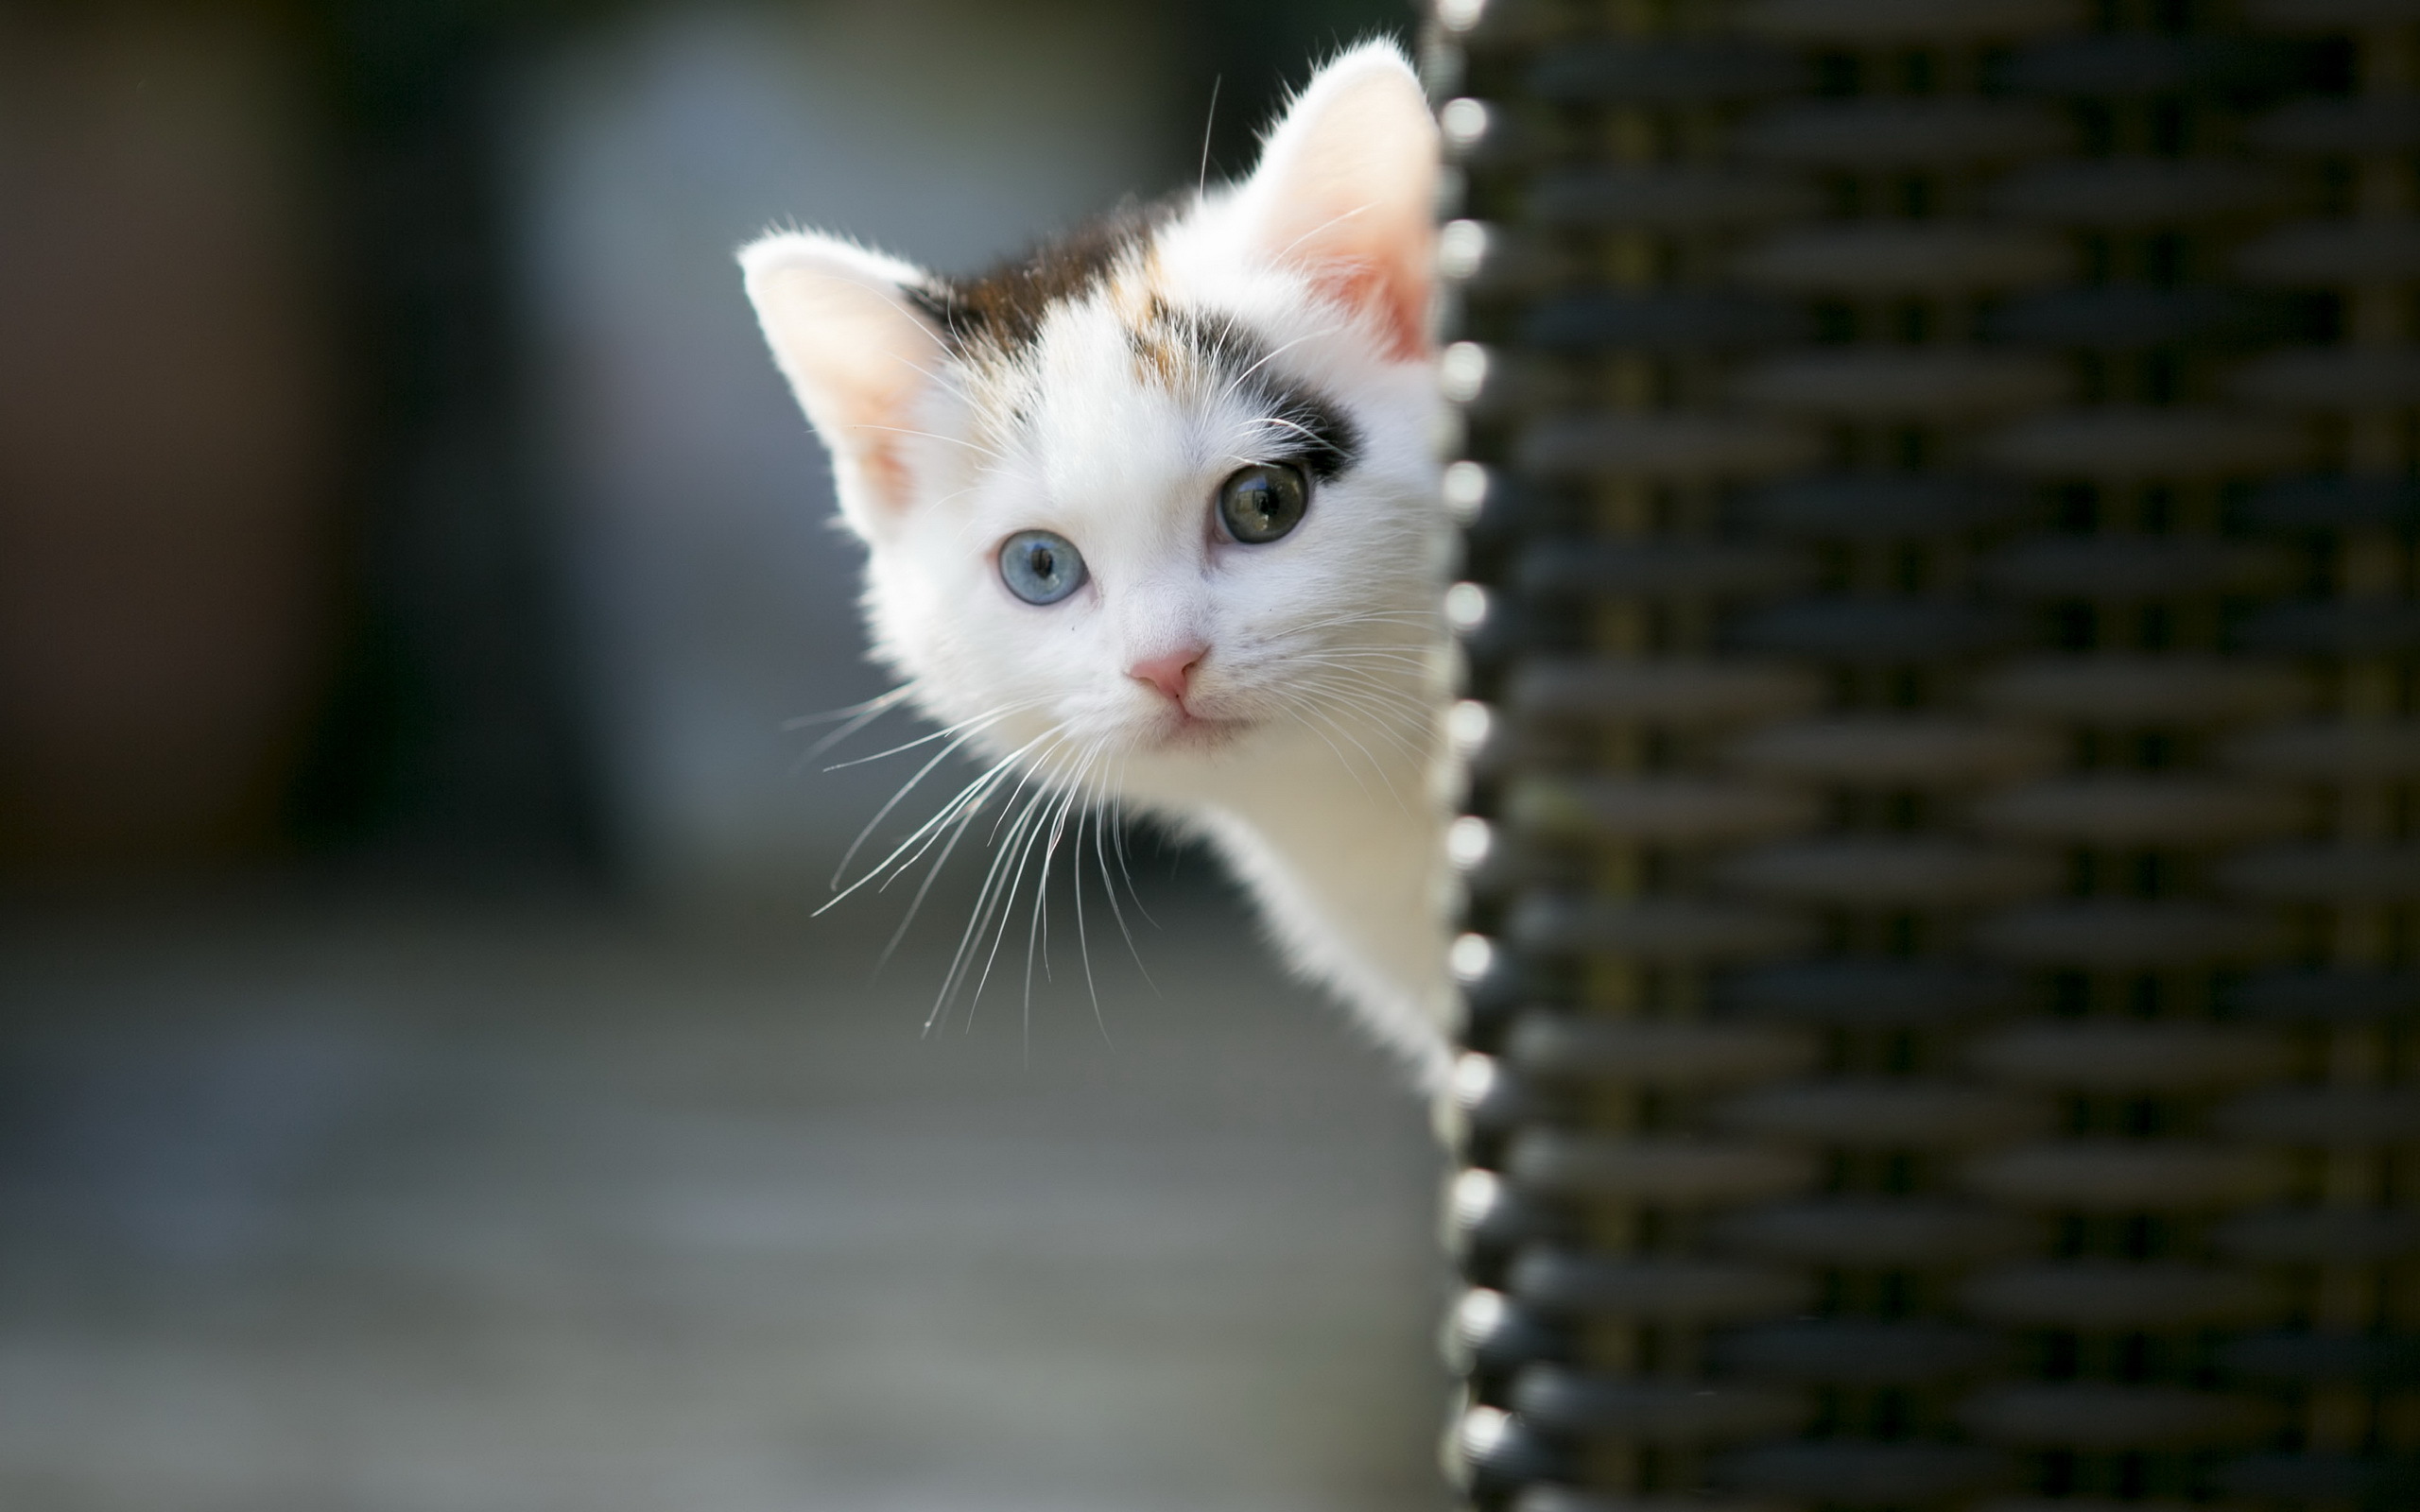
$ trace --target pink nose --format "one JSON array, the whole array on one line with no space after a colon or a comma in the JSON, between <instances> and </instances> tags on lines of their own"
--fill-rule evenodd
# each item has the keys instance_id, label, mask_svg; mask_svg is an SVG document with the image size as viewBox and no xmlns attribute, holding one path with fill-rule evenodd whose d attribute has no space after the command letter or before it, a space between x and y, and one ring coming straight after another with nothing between
<instances>
[{"instance_id":1,"label":"pink nose","mask_svg":"<svg viewBox=\"0 0 2420 1512\"><path fill-rule=\"evenodd\" d=\"M1153 686L1169 698L1181 704L1186 692L1190 675L1206 653L1206 647L1191 645L1163 655L1139 661L1130 667L1130 676Z\"/></svg>"}]
</instances>

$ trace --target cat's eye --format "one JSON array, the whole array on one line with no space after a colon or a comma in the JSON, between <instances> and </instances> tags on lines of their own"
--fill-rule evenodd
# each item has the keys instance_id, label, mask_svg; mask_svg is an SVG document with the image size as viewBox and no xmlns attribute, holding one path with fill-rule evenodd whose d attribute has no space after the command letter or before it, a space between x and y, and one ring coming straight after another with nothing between
<instances>
[{"instance_id":1,"label":"cat's eye","mask_svg":"<svg viewBox=\"0 0 2420 1512\"><path fill-rule=\"evenodd\" d=\"M1221 483L1219 498L1219 514L1229 534L1240 543L1257 544L1274 541L1291 532L1303 520L1308 501L1308 481L1299 469L1284 464L1259 464L1241 469Z\"/></svg>"},{"instance_id":2,"label":"cat's eye","mask_svg":"<svg viewBox=\"0 0 2420 1512\"><path fill-rule=\"evenodd\" d=\"M1065 598L1082 585L1089 576L1081 555L1070 541L1050 531L1029 530L1011 535L998 552L999 569L1004 583L1016 596L1033 605L1049 605Z\"/></svg>"}]
</instances>

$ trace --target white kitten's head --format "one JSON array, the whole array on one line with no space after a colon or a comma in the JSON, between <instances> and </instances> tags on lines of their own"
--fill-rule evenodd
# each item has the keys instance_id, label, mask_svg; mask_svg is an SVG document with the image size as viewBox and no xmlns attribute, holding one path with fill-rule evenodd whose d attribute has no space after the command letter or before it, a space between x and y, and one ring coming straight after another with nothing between
<instances>
[{"instance_id":1,"label":"white kitten's head","mask_svg":"<svg viewBox=\"0 0 2420 1512\"><path fill-rule=\"evenodd\" d=\"M1434 628L1435 517L1427 333L1436 141L1421 91L1398 51L1375 44L1344 55L1321 73L1272 133L1250 180L1164 211L1128 211L975 281L947 280L825 235L771 234L742 252L747 286L777 361L833 456L844 519L871 548L866 609L881 655L909 678L927 713L1063 781L1115 781L1129 796L1172 798L1282 746L1381 748L1356 728L1405 723Z\"/></svg>"}]
</instances>

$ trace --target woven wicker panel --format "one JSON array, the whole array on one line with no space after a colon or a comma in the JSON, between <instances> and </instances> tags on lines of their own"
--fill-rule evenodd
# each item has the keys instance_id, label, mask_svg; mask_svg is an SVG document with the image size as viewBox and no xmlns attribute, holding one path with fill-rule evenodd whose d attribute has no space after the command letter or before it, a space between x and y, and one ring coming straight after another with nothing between
<instances>
[{"instance_id":1,"label":"woven wicker panel","mask_svg":"<svg viewBox=\"0 0 2420 1512\"><path fill-rule=\"evenodd\" d=\"M1453 720L1472 774L1453 849L1465 868L1466 1053L1448 1122L1462 1159L1448 1220L1469 1285L1448 1332L1466 1383L1447 1454L1478 1504L1539 1512L1621 1508L2420 1507L2420 1021L2415 411L2420 404L2420 0L1443 0L1425 60L1456 163L1441 251L1451 286L1443 378L1462 415L1446 492L1469 529L1451 610L1465 638L1468 698Z\"/></svg>"}]
</instances>

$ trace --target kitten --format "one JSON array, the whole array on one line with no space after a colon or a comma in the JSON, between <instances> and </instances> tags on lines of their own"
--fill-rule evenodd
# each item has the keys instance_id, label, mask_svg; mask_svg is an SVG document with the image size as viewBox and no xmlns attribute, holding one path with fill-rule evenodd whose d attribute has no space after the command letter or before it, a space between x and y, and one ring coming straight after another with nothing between
<instances>
[{"instance_id":1,"label":"kitten","mask_svg":"<svg viewBox=\"0 0 2420 1512\"><path fill-rule=\"evenodd\" d=\"M1444 800L1440 731L1449 676L1438 599L1447 535L1438 495L1430 317L1438 143L1422 91L1399 50L1374 43L1322 69L1269 136L1251 178L1156 211L1125 212L971 282L940 277L828 235L772 233L741 252L746 285L778 365L832 455L842 516L871 551L864 607L879 658L905 676L917 707L998 765L910 840L928 846L997 795L1019 804L1002 856L1065 840L1068 819L1114 803L1207 838L1243 880L1291 964L1339 992L1432 1084L1445 1064Z\"/></svg>"}]
</instances>

